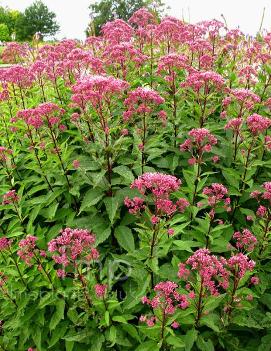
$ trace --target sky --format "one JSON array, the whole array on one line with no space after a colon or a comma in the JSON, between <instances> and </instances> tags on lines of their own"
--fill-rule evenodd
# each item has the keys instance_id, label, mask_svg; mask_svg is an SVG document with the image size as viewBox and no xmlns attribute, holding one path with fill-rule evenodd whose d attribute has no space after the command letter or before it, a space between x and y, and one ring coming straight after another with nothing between
<instances>
[{"instance_id":1,"label":"sky","mask_svg":"<svg viewBox=\"0 0 271 351\"><path fill-rule=\"evenodd\" d=\"M166 5L170 6L169 14L179 18L183 18L188 21L195 23L202 20L215 19L222 20L221 13L225 16L229 28L235 28L239 27L245 34L255 34L259 28L264 7L265 13L263 27L271 31L271 1L265 0L174 0L164 0ZM92 0L42 0L57 16L57 20L61 27L61 30L57 36L60 40L65 37L72 38L84 39L85 35L84 32L87 26L89 19L89 12L88 7ZM33 0L0 0L0 6L7 6L12 9L23 10L33 2Z\"/></svg>"}]
</instances>

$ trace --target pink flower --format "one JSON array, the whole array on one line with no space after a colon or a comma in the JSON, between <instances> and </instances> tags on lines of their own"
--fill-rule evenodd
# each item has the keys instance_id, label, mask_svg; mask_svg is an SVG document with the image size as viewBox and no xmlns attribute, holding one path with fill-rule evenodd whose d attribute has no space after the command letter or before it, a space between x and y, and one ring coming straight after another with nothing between
<instances>
[{"instance_id":1,"label":"pink flower","mask_svg":"<svg viewBox=\"0 0 271 351\"><path fill-rule=\"evenodd\" d=\"M189 138L185 140L183 144L180 145L180 151L184 151L182 152L188 151L192 154L192 158L189 159L188 162L191 166L192 165L198 162L203 162L202 157L202 155L206 152L208 153L212 151L212 146L217 144L217 138L212 134L211 134L209 130L205 128L196 128L198 129L193 129L188 133L189 137ZM197 157L194 156L197 155Z\"/></svg>"},{"instance_id":2,"label":"pink flower","mask_svg":"<svg viewBox=\"0 0 271 351\"><path fill-rule=\"evenodd\" d=\"M107 289L107 285L105 284L96 284L94 288L95 289L95 293L98 298L103 298L105 295Z\"/></svg>"},{"instance_id":3,"label":"pink flower","mask_svg":"<svg viewBox=\"0 0 271 351\"><path fill-rule=\"evenodd\" d=\"M219 294L219 288L227 289L229 282L229 273L226 267L226 260L223 258L218 258L214 255L211 255L208 249L198 249L194 254L187 259L186 264L191 266L191 271L197 271L202 280L203 285L211 294L215 296ZM183 272L186 266L183 264L180 266L179 264L179 277L182 273L180 275L180 267ZM186 277L184 275L183 277L188 278L188 274L186 274Z\"/></svg>"},{"instance_id":4,"label":"pink flower","mask_svg":"<svg viewBox=\"0 0 271 351\"><path fill-rule=\"evenodd\" d=\"M227 188L223 185L218 183L212 183L210 187L206 187L204 188L202 193L208 197L207 202L208 200L208 205L212 207L210 214L213 217L215 213L215 208L220 202L224 203L224 208L228 211L230 211L230 206L229 208L230 203L230 199L231 198L227 197L228 192Z\"/></svg>"},{"instance_id":5,"label":"pink flower","mask_svg":"<svg viewBox=\"0 0 271 351\"><path fill-rule=\"evenodd\" d=\"M263 217L265 216L267 212L267 208L265 206L261 205L260 205L256 213L258 217Z\"/></svg>"},{"instance_id":6,"label":"pink flower","mask_svg":"<svg viewBox=\"0 0 271 351\"><path fill-rule=\"evenodd\" d=\"M137 25L139 27L145 27L149 24L153 23L155 20L155 18L153 14L145 8L140 8L139 10L135 11L128 21L129 23Z\"/></svg>"},{"instance_id":7,"label":"pink flower","mask_svg":"<svg viewBox=\"0 0 271 351\"><path fill-rule=\"evenodd\" d=\"M76 170L77 169L80 167L80 161L78 160L74 160L73 162L73 166Z\"/></svg>"},{"instance_id":8,"label":"pink flower","mask_svg":"<svg viewBox=\"0 0 271 351\"><path fill-rule=\"evenodd\" d=\"M243 229L243 231L241 232L235 232L233 235L233 239L237 240L236 241L236 245L237 249L241 249L249 251L253 251L257 243L257 240L255 236L247 229Z\"/></svg>"},{"instance_id":9,"label":"pink flower","mask_svg":"<svg viewBox=\"0 0 271 351\"><path fill-rule=\"evenodd\" d=\"M155 197L159 197L164 196L167 198L169 194L173 192L178 190L182 182L175 177L170 175L159 173L145 173L140 176L132 183L131 188L135 188L139 190L141 194L145 194L148 192L152 193Z\"/></svg>"},{"instance_id":10,"label":"pink flower","mask_svg":"<svg viewBox=\"0 0 271 351\"><path fill-rule=\"evenodd\" d=\"M211 71L207 71L205 72L193 72L189 75L184 83L182 83L182 87L187 87L191 88L195 91L198 92L200 89L208 86L209 88L214 87L217 89L221 90L224 86L225 82L222 76L215 72Z\"/></svg>"},{"instance_id":11,"label":"pink flower","mask_svg":"<svg viewBox=\"0 0 271 351\"><path fill-rule=\"evenodd\" d=\"M56 272L58 277L60 278L64 278L66 275L65 271L61 269L57 269L57 271Z\"/></svg>"},{"instance_id":12,"label":"pink flower","mask_svg":"<svg viewBox=\"0 0 271 351\"><path fill-rule=\"evenodd\" d=\"M138 146L138 147L140 151L144 151L144 144L140 143Z\"/></svg>"},{"instance_id":13,"label":"pink flower","mask_svg":"<svg viewBox=\"0 0 271 351\"><path fill-rule=\"evenodd\" d=\"M196 164L197 161L196 158L193 157L188 160L188 164L192 166L192 165Z\"/></svg>"},{"instance_id":14,"label":"pink flower","mask_svg":"<svg viewBox=\"0 0 271 351\"><path fill-rule=\"evenodd\" d=\"M19 197L16 192L15 190L11 190L9 191L3 195L3 205L12 204L13 202L13 204L18 202L19 201Z\"/></svg>"},{"instance_id":15,"label":"pink flower","mask_svg":"<svg viewBox=\"0 0 271 351\"><path fill-rule=\"evenodd\" d=\"M253 109L253 108L255 104L260 102L260 97L254 93L250 90L241 88L242 89L231 89L231 91L230 92L232 96L232 100L235 100L245 108L249 110Z\"/></svg>"},{"instance_id":16,"label":"pink flower","mask_svg":"<svg viewBox=\"0 0 271 351\"><path fill-rule=\"evenodd\" d=\"M95 236L87 230L83 229L76 229L66 228L63 230L61 230L60 235L56 238L51 240L48 244L48 251L55 254L51 257L57 264L61 264L63 267L67 267L70 264L75 262L79 259L84 259L87 261L98 259L99 255L98 251L93 247L95 242Z\"/></svg>"},{"instance_id":17,"label":"pink flower","mask_svg":"<svg viewBox=\"0 0 271 351\"><path fill-rule=\"evenodd\" d=\"M87 76L77 81L75 85L72 88L73 95L72 96L72 101L84 111L86 106L89 102L96 109L103 101L107 101L114 96L118 96L122 94L124 90L128 88L129 84L123 80L117 79L111 76L91 75L93 76Z\"/></svg>"},{"instance_id":18,"label":"pink flower","mask_svg":"<svg viewBox=\"0 0 271 351\"><path fill-rule=\"evenodd\" d=\"M173 329L177 329L181 326L180 325L178 322L174 321L171 325L171 326Z\"/></svg>"},{"instance_id":19,"label":"pink flower","mask_svg":"<svg viewBox=\"0 0 271 351\"><path fill-rule=\"evenodd\" d=\"M122 137L123 136L127 136L129 133L128 129L122 129L121 132Z\"/></svg>"},{"instance_id":20,"label":"pink flower","mask_svg":"<svg viewBox=\"0 0 271 351\"><path fill-rule=\"evenodd\" d=\"M117 19L111 22L108 22L102 26L102 31L103 37L107 40L112 44L117 44L123 42L128 42L132 39L133 33L133 28L123 20L121 19Z\"/></svg>"},{"instance_id":21,"label":"pink flower","mask_svg":"<svg viewBox=\"0 0 271 351\"><path fill-rule=\"evenodd\" d=\"M127 196L124 201L124 203L129 210L129 211L131 214L135 214L139 213L143 208L144 210L144 201L143 199L138 197L134 197L133 199L129 199Z\"/></svg>"},{"instance_id":22,"label":"pink flower","mask_svg":"<svg viewBox=\"0 0 271 351\"><path fill-rule=\"evenodd\" d=\"M184 198L179 198L181 199L177 200L176 205L178 208L179 212L184 213L186 209L190 204L189 201Z\"/></svg>"},{"instance_id":23,"label":"pink flower","mask_svg":"<svg viewBox=\"0 0 271 351\"><path fill-rule=\"evenodd\" d=\"M128 96L125 100L125 104L128 109L123 115L124 121L128 121L133 115L144 114L149 114L155 110L158 106L158 108L163 104L165 100L155 91L151 89L143 87L141 87L129 92ZM164 113L159 115L163 120L166 118L166 114Z\"/></svg>"},{"instance_id":24,"label":"pink flower","mask_svg":"<svg viewBox=\"0 0 271 351\"><path fill-rule=\"evenodd\" d=\"M255 266L255 262L249 259L248 256L245 255L241 253L239 253L233 256L228 259L228 266L233 270L236 272L237 269L237 276L240 278L242 278L245 274L247 271L251 271L253 270Z\"/></svg>"},{"instance_id":25,"label":"pink flower","mask_svg":"<svg viewBox=\"0 0 271 351\"><path fill-rule=\"evenodd\" d=\"M155 317L151 317L151 318L146 320L147 326L152 327L155 325L156 318Z\"/></svg>"},{"instance_id":26,"label":"pink flower","mask_svg":"<svg viewBox=\"0 0 271 351\"><path fill-rule=\"evenodd\" d=\"M194 291L190 291L188 295L189 298L191 299L195 299L196 295Z\"/></svg>"},{"instance_id":27,"label":"pink flower","mask_svg":"<svg viewBox=\"0 0 271 351\"><path fill-rule=\"evenodd\" d=\"M248 294L250 295L247 295L246 299L248 300L246 301L253 301L254 298L252 294Z\"/></svg>"},{"instance_id":28,"label":"pink flower","mask_svg":"<svg viewBox=\"0 0 271 351\"><path fill-rule=\"evenodd\" d=\"M190 274L190 270L185 267L187 266L183 263L179 263L178 269L179 267L178 273L178 277L181 279L187 280ZM189 288L191 287L189 283Z\"/></svg>"},{"instance_id":29,"label":"pink flower","mask_svg":"<svg viewBox=\"0 0 271 351\"><path fill-rule=\"evenodd\" d=\"M250 130L253 135L256 135L264 132L269 128L271 124L271 120L270 119L254 113L254 114L248 117L246 122L249 130Z\"/></svg>"},{"instance_id":30,"label":"pink flower","mask_svg":"<svg viewBox=\"0 0 271 351\"><path fill-rule=\"evenodd\" d=\"M159 218L156 216L152 216L151 219L152 224L154 224L154 225L158 223L159 223Z\"/></svg>"},{"instance_id":31,"label":"pink flower","mask_svg":"<svg viewBox=\"0 0 271 351\"><path fill-rule=\"evenodd\" d=\"M32 262L32 260L34 257L35 250L37 249L36 245L37 237L31 235L27 235L25 239L22 239L19 243L19 249L17 252L18 256L28 265L31 266Z\"/></svg>"},{"instance_id":32,"label":"pink flower","mask_svg":"<svg viewBox=\"0 0 271 351\"><path fill-rule=\"evenodd\" d=\"M212 157L212 161L215 163L218 163L220 159L219 156L216 155Z\"/></svg>"},{"instance_id":33,"label":"pink flower","mask_svg":"<svg viewBox=\"0 0 271 351\"><path fill-rule=\"evenodd\" d=\"M252 276L250 280L251 284L256 285L257 285L261 282L260 281L259 277L255 276L253 276L253 278Z\"/></svg>"},{"instance_id":34,"label":"pink flower","mask_svg":"<svg viewBox=\"0 0 271 351\"><path fill-rule=\"evenodd\" d=\"M11 242L11 240L7 239L9 238L3 237L1 238L0 239L0 251L2 251L10 248Z\"/></svg>"},{"instance_id":35,"label":"pink flower","mask_svg":"<svg viewBox=\"0 0 271 351\"><path fill-rule=\"evenodd\" d=\"M174 229L170 228L170 230L169 228L167 232L168 234L170 236L174 235Z\"/></svg>"},{"instance_id":36,"label":"pink flower","mask_svg":"<svg viewBox=\"0 0 271 351\"><path fill-rule=\"evenodd\" d=\"M13 152L12 150L7 148L3 146L0 146L0 160L1 162L5 162L7 161L9 157Z\"/></svg>"}]
</instances>

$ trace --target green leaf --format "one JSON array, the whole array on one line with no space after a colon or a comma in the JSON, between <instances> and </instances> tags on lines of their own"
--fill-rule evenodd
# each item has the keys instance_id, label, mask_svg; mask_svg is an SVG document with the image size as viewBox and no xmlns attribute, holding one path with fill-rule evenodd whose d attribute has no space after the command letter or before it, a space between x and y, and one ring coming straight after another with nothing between
<instances>
[{"instance_id":1,"label":"green leaf","mask_svg":"<svg viewBox=\"0 0 271 351\"><path fill-rule=\"evenodd\" d=\"M211 340L209 338L206 342L202 336L199 336L196 343L197 343L197 345L199 349L199 350L204 351L215 351L214 346Z\"/></svg>"},{"instance_id":2,"label":"green leaf","mask_svg":"<svg viewBox=\"0 0 271 351\"><path fill-rule=\"evenodd\" d=\"M111 343L110 347L114 346L116 342L117 338L117 330L115 326L113 324L110 328L109 332L109 336L108 337L109 341L111 341Z\"/></svg>"},{"instance_id":3,"label":"green leaf","mask_svg":"<svg viewBox=\"0 0 271 351\"><path fill-rule=\"evenodd\" d=\"M120 246L126 250L126 251L131 252L129 251L134 251L135 247L134 238L131 229L125 226L118 226L115 230L115 236Z\"/></svg>"},{"instance_id":4,"label":"green leaf","mask_svg":"<svg viewBox=\"0 0 271 351\"><path fill-rule=\"evenodd\" d=\"M138 341L140 341L140 337L139 337L137 329L131 324L124 324L123 326L122 324L122 329L126 331L130 336Z\"/></svg>"},{"instance_id":5,"label":"green leaf","mask_svg":"<svg viewBox=\"0 0 271 351\"><path fill-rule=\"evenodd\" d=\"M228 170L223 170L222 173L224 177L229 185L236 189L239 189L239 180L240 176L237 172L232 169L226 169Z\"/></svg>"},{"instance_id":6,"label":"green leaf","mask_svg":"<svg viewBox=\"0 0 271 351\"><path fill-rule=\"evenodd\" d=\"M168 344L173 346L180 347L185 347L185 343L181 337L174 335L175 336L171 335L172 336L169 336L166 340Z\"/></svg>"},{"instance_id":7,"label":"green leaf","mask_svg":"<svg viewBox=\"0 0 271 351\"><path fill-rule=\"evenodd\" d=\"M73 351L74 341L71 341L65 340L65 350L68 351Z\"/></svg>"},{"instance_id":8,"label":"green leaf","mask_svg":"<svg viewBox=\"0 0 271 351\"><path fill-rule=\"evenodd\" d=\"M197 339L198 335L198 331L194 329L191 329L186 333L185 338L185 351L190 351L192 348L194 344Z\"/></svg>"},{"instance_id":9,"label":"green leaf","mask_svg":"<svg viewBox=\"0 0 271 351\"><path fill-rule=\"evenodd\" d=\"M80 213L84 210L92 206L97 204L102 198L104 194L103 195L103 191L95 188L88 190L83 199L80 209L79 213Z\"/></svg>"},{"instance_id":10,"label":"green leaf","mask_svg":"<svg viewBox=\"0 0 271 351\"><path fill-rule=\"evenodd\" d=\"M157 351L159 350L159 346L158 346L157 342L153 341L148 341L143 343L134 350L136 351Z\"/></svg>"},{"instance_id":11,"label":"green leaf","mask_svg":"<svg viewBox=\"0 0 271 351\"><path fill-rule=\"evenodd\" d=\"M201 321L201 325L205 325L207 326L216 332L220 332L221 328L221 324L220 319L218 315L212 313L202 317Z\"/></svg>"},{"instance_id":12,"label":"green leaf","mask_svg":"<svg viewBox=\"0 0 271 351\"><path fill-rule=\"evenodd\" d=\"M49 347L50 347L54 346L65 334L66 331L69 323L68 321L64 321L59 324L58 327L53 330L51 340L50 338Z\"/></svg>"},{"instance_id":13,"label":"green leaf","mask_svg":"<svg viewBox=\"0 0 271 351\"><path fill-rule=\"evenodd\" d=\"M108 311L106 311L104 316L106 325L109 326L110 324L110 315Z\"/></svg>"},{"instance_id":14,"label":"green leaf","mask_svg":"<svg viewBox=\"0 0 271 351\"><path fill-rule=\"evenodd\" d=\"M190 248L194 246L195 246L195 242L193 241L174 240L174 246L175 244L178 248L178 250L183 251L193 252L194 251ZM200 243L196 243L197 246Z\"/></svg>"},{"instance_id":15,"label":"green leaf","mask_svg":"<svg viewBox=\"0 0 271 351\"><path fill-rule=\"evenodd\" d=\"M264 336L261 339L261 343L257 351L271 351L271 334L268 334Z\"/></svg>"},{"instance_id":16,"label":"green leaf","mask_svg":"<svg viewBox=\"0 0 271 351\"><path fill-rule=\"evenodd\" d=\"M105 204L107 213L110 221L112 225L114 222L114 218L115 220L116 215L119 205L118 199L114 197L108 197L103 200Z\"/></svg>"},{"instance_id":17,"label":"green leaf","mask_svg":"<svg viewBox=\"0 0 271 351\"><path fill-rule=\"evenodd\" d=\"M56 327L62 319L64 319L65 301L64 299L59 299L56 305L56 309L50 321L49 328L51 330L55 329Z\"/></svg>"},{"instance_id":18,"label":"green leaf","mask_svg":"<svg viewBox=\"0 0 271 351\"><path fill-rule=\"evenodd\" d=\"M115 167L113 170L113 172L118 174L126 180L126 184L131 184L133 182L134 178L132 171L127 166L121 165L122 166Z\"/></svg>"},{"instance_id":19,"label":"green leaf","mask_svg":"<svg viewBox=\"0 0 271 351\"><path fill-rule=\"evenodd\" d=\"M41 331L40 327L36 325L37 326L33 326L32 337L38 349L41 350Z\"/></svg>"},{"instance_id":20,"label":"green leaf","mask_svg":"<svg viewBox=\"0 0 271 351\"><path fill-rule=\"evenodd\" d=\"M113 315L112 320L117 322L126 324L127 322L127 320L122 316L114 316Z\"/></svg>"},{"instance_id":21,"label":"green leaf","mask_svg":"<svg viewBox=\"0 0 271 351\"><path fill-rule=\"evenodd\" d=\"M43 297L41 299L39 303L38 308L41 309L48 305L54 304L57 299L54 293L50 292L48 293Z\"/></svg>"}]
</instances>

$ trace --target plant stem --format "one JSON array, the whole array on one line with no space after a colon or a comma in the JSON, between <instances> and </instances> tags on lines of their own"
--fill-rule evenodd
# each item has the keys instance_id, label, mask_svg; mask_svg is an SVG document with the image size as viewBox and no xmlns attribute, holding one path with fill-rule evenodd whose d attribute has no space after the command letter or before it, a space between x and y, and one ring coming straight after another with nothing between
<instances>
[{"instance_id":1,"label":"plant stem","mask_svg":"<svg viewBox=\"0 0 271 351\"><path fill-rule=\"evenodd\" d=\"M200 287L199 296L198 302L196 308L197 306L197 313L195 321L195 327L197 328L199 327L199 323L202 315L202 308L203 292L203 288L204 290L203 283L203 278L201 277Z\"/></svg>"}]
</instances>

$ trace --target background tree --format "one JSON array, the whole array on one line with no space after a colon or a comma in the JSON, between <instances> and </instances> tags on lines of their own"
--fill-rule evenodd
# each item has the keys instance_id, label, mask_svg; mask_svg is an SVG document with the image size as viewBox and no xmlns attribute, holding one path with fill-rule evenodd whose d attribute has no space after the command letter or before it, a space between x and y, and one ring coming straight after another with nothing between
<instances>
[{"instance_id":1,"label":"background tree","mask_svg":"<svg viewBox=\"0 0 271 351\"><path fill-rule=\"evenodd\" d=\"M17 21L22 15L19 11L15 10L11 10L0 6L0 24L1 28L0 39L2 41L7 41L11 40L11 36L16 30Z\"/></svg>"},{"instance_id":2,"label":"background tree","mask_svg":"<svg viewBox=\"0 0 271 351\"><path fill-rule=\"evenodd\" d=\"M89 24L89 28L94 28L95 34L99 34L101 29L102 25L109 21L116 19L122 19L126 21L131 17L134 12L143 7L147 7L151 10L158 12L159 15L165 10L165 6L162 0L101 0L97 1L89 7L91 11L90 15L91 17L91 23ZM87 34L90 35L90 30L87 28Z\"/></svg>"},{"instance_id":3,"label":"background tree","mask_svg":"<svg viewBox=\"0 0 271 351\"><path fill-rule=\"evenodd\" d=\"M50 11L46 5L41 1L36 1L26 9L21 17L17 22L16 29L17 39L22 40L31 40L36 32L40 32L43 37L55 35L59 30L59 26L56 20L56 16L54 12Z\"/></svg>"},{"instance_id":4,"label":"background tree","mask_svg":"<svg viewBox=\"0 0 271 351\"><path fill-rule=\"evenodd\" d=\"M11 39L8 26L6 24L2 23L0 23L0 41L3 42L9 41Z\"/></svg>"}]
</instances>

